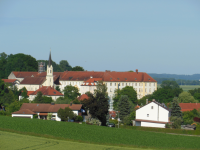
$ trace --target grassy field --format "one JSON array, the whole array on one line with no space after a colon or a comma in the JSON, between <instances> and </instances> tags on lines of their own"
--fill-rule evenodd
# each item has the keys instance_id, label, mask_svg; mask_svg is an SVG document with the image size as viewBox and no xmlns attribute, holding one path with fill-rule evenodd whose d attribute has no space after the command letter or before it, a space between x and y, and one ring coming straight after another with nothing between
<instances>
[{"instance_id":1,"label":"grassy field","mask_svg":"<svg viewBox=\"0 0 200 150\"><path fill-rule=\"evenodd\" d=\"M3 150L24 150L22 149L31 150L58 150L56 149L63 150L87 150L141 150L143 149L137 148L128 148L124 147L114 146L101 145L75 142L68 141L62 140L58 140L46 138L32 136L19 134L7 132L0 131L0 143L4 143L2 144L0 144L0 149Z\"/></svg>"},{"instance_id":2,"label":"grassy field","mask_svg":"<svg viewBox=\"0 0 200 150\"><path fill-rule=\"evenodd\" d=\"M18 118L14 118L10 117L0 116L0 131L8 131L20 133L30 135L66 140L83 142L84 143L89 143L106 145L119 146L126 146L138 148L150 148L155 149L153 148L164 149L199 149L200 145L200 137L187 136L166 134L167 133L158 133L145 131L141 131L132 129L112 128L98 126L81 124L64 122L60 122L43 120L34 119Z\"/></svg>"},{"instance_id":3,"label":"grassy field","mask_svg":"<svg viewBox=\"0 0 200 150\"><path fill-rule=\"evenodd\" d=\"M183 90L184 91L192 90L196 88L200 88L200 85L180 85L180 86ZM158 84L158 88L160 88L160 84Z\"/></svg>"}]
</instances>

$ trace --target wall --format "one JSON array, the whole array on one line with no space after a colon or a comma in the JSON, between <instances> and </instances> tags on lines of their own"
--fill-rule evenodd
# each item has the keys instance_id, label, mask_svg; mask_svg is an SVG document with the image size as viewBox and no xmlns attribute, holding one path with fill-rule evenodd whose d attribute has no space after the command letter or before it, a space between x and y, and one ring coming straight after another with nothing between
<instances>
[{"instance_id":1,"label":"wall","mask_svg":"<svg viewBox=\"0 0 200 150\"><path fill-rule=\"evenodd\" d=\"M145 122L141 122L141 126L146 127L152 127L165 128L165 124L155 123Z\"/></svg>"},{"instance_id":2,"label":"wall","mask_svg":"<svg viewBox=\"0 0 200 150\"><path fill-rule=\"evenodd\" d=\"M32 120L33 116L32 114L31 114L12 114L12 117L30 117Z\"/></svg>"}]
</instances>

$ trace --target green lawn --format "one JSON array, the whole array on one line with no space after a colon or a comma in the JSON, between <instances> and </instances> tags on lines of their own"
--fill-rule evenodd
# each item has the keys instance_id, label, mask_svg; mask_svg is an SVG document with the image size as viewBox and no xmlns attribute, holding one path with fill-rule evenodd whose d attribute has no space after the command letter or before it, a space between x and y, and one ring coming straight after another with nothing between
<instances>
[{"instance_id":1,"label":"green lawn","mask_svg":"<svg viewBox=\"0 0 200 150\"><path fill-rule=\"evenodd\" d=\"M184 91L192 90L196 88L200 88L200 85L180 85L180 86L183 90ZM158 88L160 88L160 84L158 84Z\"/></svg>"},{"instance_id":2,"label":"green lawn","mask_svg":"<svg viewBox=\"0 0 200 150\"><path fill-rule=\"evenodd\" d=\"M0 131L0 149L3 150L24 150L22 149L31 150L67 150L92 150L136 150L143 150L139 148L130 148L115 146L100 145L94 144L90 144L75 142L68 141L62 140L58 140L46 138L32 136L19 134L7 132Z\"/></svg>"},{"instance_id":3,"label":"green lawn","mask_svg":"<svg viewBox=\"0 0 200 150\"><path fill-rule=\"evenodd\" d=\"M158 133L145 131L141 131L132 129L112 128L105 127L92 125L79 124L75 123L61 122L43 120L22 118L14 118L10 117L0 116L0 130L11 131L29 135L33 135L38 136L73 141L78 141L84 143L89 143L105 145L118 146L128 146L134 148L150 148L155 149L153 148L164 149L198 149L200 146L200 137L186 136L176 135L172 135L164 133Z\"/></svg>"}]
</instances>

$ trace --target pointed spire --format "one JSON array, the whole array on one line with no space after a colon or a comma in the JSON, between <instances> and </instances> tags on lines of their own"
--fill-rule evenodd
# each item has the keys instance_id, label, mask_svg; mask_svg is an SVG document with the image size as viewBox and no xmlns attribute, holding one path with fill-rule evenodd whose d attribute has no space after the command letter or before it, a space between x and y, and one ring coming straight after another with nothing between
<instances>
[{"instance_id":1,"label":"pointed spire","mask_svg":"<svg viewBox=\"0 0 200 150\"><path fill-rule=\"evenodd\" d=\"M49 62L48 66L49 64L49 68L52 64L51 55L51 49L50 49Z\"/></svg>"}]
</instances>

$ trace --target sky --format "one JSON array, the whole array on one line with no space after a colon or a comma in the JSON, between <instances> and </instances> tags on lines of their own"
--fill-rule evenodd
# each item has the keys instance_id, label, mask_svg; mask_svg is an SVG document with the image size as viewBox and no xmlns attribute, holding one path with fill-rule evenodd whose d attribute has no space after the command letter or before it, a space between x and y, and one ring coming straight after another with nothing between
<instances>
[{"instance_id":1,"label":"sky","mask_svg":"<svg viewBox=\"0 0 200 150\"><path fill-rule=\"evenodd\" d=\"M32 56L38 60L47 60L51 48L52 60L58 63L62 60L67 60L72 67L77 66L82 66L85 70L92 71L103 71L107 70L116 71L126 71L139 69L139 72L156 73L181 74L191 74L200 73L199 63L200 49L200 0L169 0L165 1L155 0L103 0L99 1L89 0L56 0L0 0L0 53L4 52L9 55L10 54L24 53Z\"/></svg>"}]
</instances>

